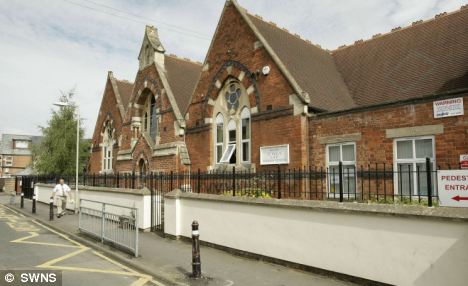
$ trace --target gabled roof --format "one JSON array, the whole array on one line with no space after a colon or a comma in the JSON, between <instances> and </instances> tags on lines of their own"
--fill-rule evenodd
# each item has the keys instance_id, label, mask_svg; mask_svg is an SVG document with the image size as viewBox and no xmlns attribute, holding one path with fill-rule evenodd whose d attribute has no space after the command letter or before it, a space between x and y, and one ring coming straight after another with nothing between
<instances>
[{"instance_id":1,"label":"gabled roof","mask_svg":"<svg viewBox=\"0 0 468 286\"><path fill-rule=\"evenodd\" d=\"M333 51L332 55L357 105L371 105L425 96L451 90L468 87L468 10L467 8L448 14L443 14L424 22L419 21L406 28L396 30L392 32L367 41Z\"/></svg>"},{"instance_id":2,"label":"gabled roof","mask_svg":"<svg viewBox=\"0 0 468 286\"><path fill-rule=\"evenodd\" d=\"M168 81L173 93L175 99L182 115L185 113L190 103L190 98L192 93L199 78L201 71L202 67L200 63L193 62L189 60L176 57L172 55L165 55L165 68Z\"/></svg>"},{"instance_id":3,"label":"gabled roof","mask_svg":"<svg viewBox=\"0 0 468 286\"><path fill-rule=\"evenodd\" d=\"M451 90L468 87L468 15L468 10L466 6L450 14L444 13L429 21L419 21L407 28L399 29L367 41L357 41L355 45L330 52L322 49L276 26L275 24L263 21L260 17L251 15L234 0L226 0L234 5L275 62L298 95L304 102L317 109L327 111L336 111L415 98Z\"/></svg>"}]
</instances>

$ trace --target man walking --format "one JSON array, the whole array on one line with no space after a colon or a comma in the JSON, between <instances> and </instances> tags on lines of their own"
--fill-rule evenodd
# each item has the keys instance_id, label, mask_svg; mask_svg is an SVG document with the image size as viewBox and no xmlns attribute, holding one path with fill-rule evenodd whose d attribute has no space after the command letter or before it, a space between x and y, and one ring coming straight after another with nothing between
<instances>
[{"instance_id":1,"label":"man walking","mask_svg":"<svg viewBox=\"0 0 468 286\"><path fill-rule=\"evenodd\" d=\"M64 179L60 179L58 184L54 187L53 192L51 199L52 199L56 200L57 210L57 217L59 218L66 214L66 207L67 201L71 193L70 192L71 190L68 185L64 183Z\"/></svg>"}]
</instances>

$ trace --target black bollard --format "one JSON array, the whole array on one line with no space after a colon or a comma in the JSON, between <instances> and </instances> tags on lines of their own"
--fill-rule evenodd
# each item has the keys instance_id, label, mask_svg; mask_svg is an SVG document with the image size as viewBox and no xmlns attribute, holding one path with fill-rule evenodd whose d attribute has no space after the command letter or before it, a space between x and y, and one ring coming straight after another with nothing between
<instances>
[{"instance_id":1,"label":"black bollard","mask_svg":"<svg viewBox=\"0 0 468 286\"><path fill-rule=\"evenodd\" d=\"M200 258L199 237L199 225L197 221L193 221L192 226L192 278L197 279L201 278L201 262Z\"/></svg>"},{"instance_id":2,"label":"black bollard","mask_svg":"<svg viewBox=\"0 0 468 286\"><path fill-rule=\"evenodd\" d=\"M54 202L53 198L50 198L50 201L49 205L50 209L49 214L49 219L51 222L54 218L53 203Z\"/></svg>"},{"instance_id":3,"label":"black bollard","mask_svg":"<svg viewBox=\"0 0 468 286\"><path fill-rule=\"evenodd\" d=\"M32 203L32 213L35 214L36 212L36 196L34 193Z\"/></svg>"},{"instance_id":4,"label":"black bollard","mask_svg":"<svg viewBox=\"0 0 468 286\"><path fill-rule=\"evenodd\" d=\"M25 193L21 192L20 205L21 208L24 208L24 194Z\"/></svg>"}]
</instances>

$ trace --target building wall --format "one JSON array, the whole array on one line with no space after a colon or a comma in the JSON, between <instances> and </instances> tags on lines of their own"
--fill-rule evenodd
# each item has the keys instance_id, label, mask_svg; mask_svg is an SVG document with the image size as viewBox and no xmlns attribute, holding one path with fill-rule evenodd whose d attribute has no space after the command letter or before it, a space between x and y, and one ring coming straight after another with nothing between
<instances>
[{"instance_id":1,"label":"building wall","mask_svg":"<svg viewBox=\"0 0 468 286\"><path fill-rule=\"evenodd\" d=\"M12 157L13 161L13 162L12 166L6 166L4 163L3 165L0 169L0 177L5 176L13 176L17 173L22 171L31 165L32 159L32 155L5 155L4 153L3 158L10 156ZM8 169L8 172L5 171Z\"/></svg>"},{"instance_id":2,"label":"building wall","mask_svg":"<svg viewBox=\"0 0 468 286\"><path fill-rule=\"evenodd\" d=\"M126 118L124 134L122 142L122 149L130 149L133 135L130 126L132 118L133 117L141 116L139 109L135 107L135 103L140 104L144 103L145 98L139 96L139 93L144 94L144 90L149 90L154 96L157 92L161 94L157 101L157 105L160 110L160 114L161 118L159 127L160 137L159 144L169 143L170 142L183 141L182 137L176 135L174 123L176 120L174 113L166 92L154 64L153 64L138 72L135 80L133 92L129 107L125 110L127 114Z\"/></svg>"},{"instance_id":3,"label":"building wall","mask_svg":"<svg viewBox=\"0 0 468 286\"><path fill-rule=\"evenodd\" d=\"M138 72L134 85L134 89L130 103L127 109L126 121L124 124L122 132L122 144L120 150L127 150L133 148L132 159L128 160L118 161L115 169L119 172L139 172L138 167L138 163L141 158L145 160L148 172L173 171L180 170L180 161L179 156L175 154L160 156L155 156L153 151L162 145L183 142L183 137L179 136L175 126L176 118L165 89L154 64L153 64ZM143 95L150 90L152 95L160 94L156 101L160 119L158 124L159 132L159 141L152 145L141 133L141 127L139 133L135 134L131 129L132 117L142 117L142 112L138 107L144 103L147 98ZM136 144L131 142L136 140Z\"/></svg>"},{"instance_id":4,"label":"building wall","mask_svg":"<svg viewBox=\"0 0 468 286\"><path fill-rule=\"evenodd\" d=\"M187 121L187 135L186 140L192 164L192 170L200 169L205 170L213 166L214 159L213 134L211 123L214 119L213 108L210 102L217 99L220 85L216 86L217 80L221 85L229 76L242 77L241 83L247 90L254 82L246 76L238 76L244 71L235 66L223 70L223 65L230 61L234 61L243 65L251 72L259 71L268 64L271 70L268 76L259 75L253 86L257 88L249 96L250 105L252 112L252 162L257 170L261 168L259 160L259 146L265 146L283 144L290 144L290 166L302 166L307 160L304 145L306 141L306 121L299 116L293 116L293 109L290 102L290 97L294 92L292 88L268 53L258 40L236 9L231 5L226 8L221 19L210 50L207 56L205 64L188 110ZM259 99L255 98L258 91Z\"/></svg>"},{"instance_id":5,"label":"building wall","mask_svg":"<svg viewBox=\"0 0 468 286\"><path fill-rule=\"evenodd\" d=\"M343 114L312 117L310 121L309 139L310 143L310 159L313 165L320 166L326 166L326 148L327 142L340 140L344 142L352 141L356 142L356 163L358 167L376 163L386 163L389 169L392 165L394 158L394 138L388 138L387 129L409 128L410 134L406 134L405 129L400 129L402 137L412 137L425 132L428 136L433 131L439 131L443 127L443 133L433 135L435 139L435 147L436 163L445 169L449 164L453 167L457 167L459 163L459 155L468 153L468 96L464 95L464 115L436 119L433 115L433 101L377 108L357 112L348 112Z\"/></svg>"}]
</instances>

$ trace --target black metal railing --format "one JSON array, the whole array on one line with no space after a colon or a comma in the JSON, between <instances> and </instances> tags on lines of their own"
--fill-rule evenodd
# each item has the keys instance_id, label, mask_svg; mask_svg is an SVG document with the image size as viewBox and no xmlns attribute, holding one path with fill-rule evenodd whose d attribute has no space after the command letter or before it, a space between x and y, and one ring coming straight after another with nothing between
<instances>
[{"instance_id":1,"label":"black metal railing","mask_svg":"<svg viewBox=\"0 0 468 286\"><path fill-rule=\"evenodd\" d=\"M254 172L232 168L222 171L205 171L197 170L193 172L154 172L144 175L134 173L98 174L85 174L79 177L79 184L90 186L137 189L147 187L153 195L164 194L176 188L186 192L233 196L238 196L285 199L320 200L352 201L378 203L390 203L419 204L431 206L437 205L437 171L431 160L427 159L426 162L401 164L397 164L396 168L392 165L383 163L362 165L345 165L341 162L336 165L325 167L321 166L286 169L279 166L266 170ZM55 183L60 176L49 175L30 178L33 182L50 183ZM74 177L65 177L67 183L74 185ZM443 169L451 169L449 165Z\"/></svg>"}]
</instances>

